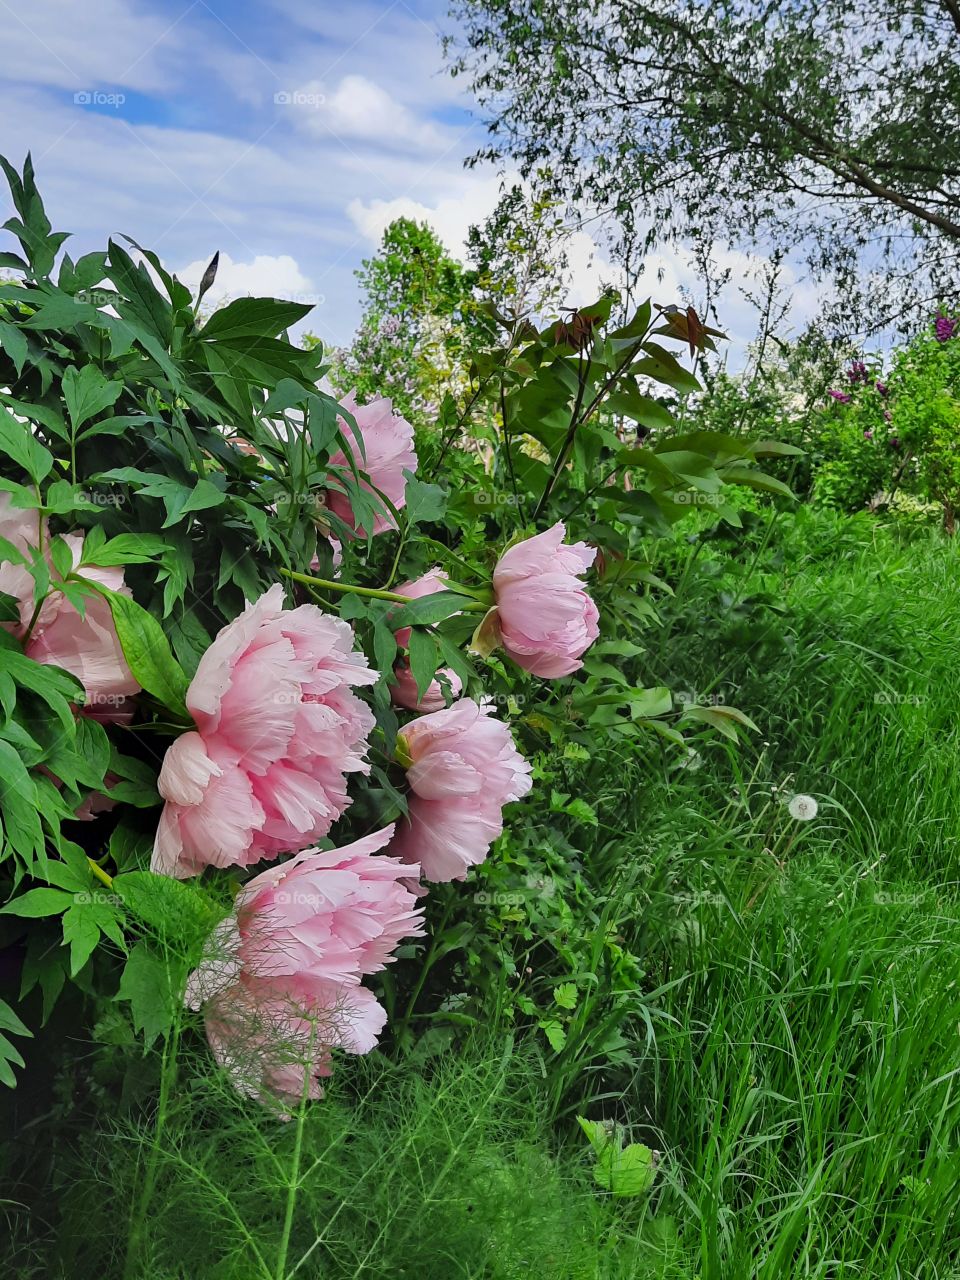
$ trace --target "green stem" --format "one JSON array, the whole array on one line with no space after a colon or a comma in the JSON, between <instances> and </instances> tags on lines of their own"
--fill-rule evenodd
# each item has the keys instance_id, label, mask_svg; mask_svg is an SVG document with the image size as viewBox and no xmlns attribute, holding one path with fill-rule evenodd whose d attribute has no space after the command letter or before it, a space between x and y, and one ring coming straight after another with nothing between
<instances>
[{"instance_id":1,"label":"green stem","mask_svg":"<svg viewBox=\"0 0 960 1280\"><path fill-rule=\"evenodd\" d=\"M410 603L416 598L382 589L361 587L351 584L324 579L281 568L279 572L284 576L298 582L319 588L357 595L362 597L379 599L402 604ZM466 596L461 612L478 611L486 611L490 606L479 601L467 601Z\"/></svg>"},{"instance_id":2,"label":"green stem","mask_svg":"<svg viewBox=\"0 0 960 1280\"><path fill-rule=\"evenodd\" d=\"M402 1030L407 1031L417 1001L424 987L431 968L439 948L439 942L452 910L452 903L448 902L445 906L440 922L432 932L431 943L420 969L420 974L409 999L401 1024Z\"/></svg>"},{"instance_id":3,"label":"green stem","mask_svg":"<svg viewBox=\"0 0 960 1280\"><path fill-rule=\"evenodd\" d=\"M142 1272L138 1272L144 1240L144 1227L147 1213L157 1183L160 1144L163 1138L169 1101L175 1079L179 1032L179 1021L175 1020L164 1047L160 1089L155 1129L143 1183L128 1237L128 1245L124 1271L124 1280L137 1280Z\"/></svg>"},{"instance_id":4,"label":"green stem","mask_svg":"<svg viewBox=\"0 0 960 1280\"><path fill-rule=\"evenodd\" d=\"M88 857L87 859L90 870L108 889L112 889L113 885L113 878L107 873L92 859Z\"/></svg>"},{"instance_id":5,"label":"green stem","mask_svg":"<svg viewBox=\"0 0 960 1280\"><path fill-rule=\"evenodd\" d=\"M291 1172L287 1194L284 1221L278 1252L275 1280L285 1280L287 1260L298 1191L300 1184L300 1171L302 1155L304 1125L310 1084L310 1064L305 1062L303 1087L297 1118L297 1125ZM311 1059L313 1045L311 1037Z\"/></svg>"},{"instance_id":6,"label":"green stem","mask_svg":"<svg viewBox=\"0 0 960 1280\"><path fill-rule=\"evenodd\" d=\"M328 590L359 595L364 597L380 599L400 603L408 603L414 598L398 593L376 588L366 588L350 584L320 578L285 569L279 569L282 575L298 582Z\"/></svg>"}]
</instances>

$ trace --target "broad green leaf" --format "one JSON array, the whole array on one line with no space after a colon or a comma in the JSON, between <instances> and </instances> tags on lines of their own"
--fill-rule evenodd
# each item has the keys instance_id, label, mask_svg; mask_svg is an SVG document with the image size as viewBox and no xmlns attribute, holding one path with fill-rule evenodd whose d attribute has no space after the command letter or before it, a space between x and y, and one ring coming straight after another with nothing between
<instances>
[{"instance_id":1,"label":"broad green leaf","mask_svg":"<svg viewBox=\"0 0 960 1280\"><path fill-rule=\"evenodd\" d=\"M4 406L0 405L0 453L4 454L25 470L37 485L48 475L54 464L53 456L32 434L29 425L22 423Z\"/></svg>"},{"instance_id":2,"label":"broad green leaf","mask_svg":"<svg viewBox=\"0 0 960 1280\"><path fill-rule=\"evenodd\" d=\"M200 333L201 340L216 339L221 342L239 338L258 337L275 337L304 317L312 310L312 305L288 302L271 298L258 298L249 297L236 299L214 313L207 321Z\"/></svg>"},{"instance_id":3,"label":"broad green leaf","mask_svg":"<svg viewBox=\"0 0 960 1280\"><path fill-rule=\"evenodd\" d=\"M656 1178L656 1171L651 1150L642 1144L630 1144L622 1149L614 1138L598 1155L594 1176L597 1183L617 1197L631 1197L643 1195L650 1190Z\"/></svg>"},{"instance_id":4,"label":"broad green leaf","mask_svg":"<svg viewBox=\"0 0 960 1280\"><path fill-rule=\"evenodd\" d=\"M104 588L98 588L109 603L124 656L132 673L143 688L177 716L188 719L185 697L189 681L173 654L164 632L156 620L131 598Z\"/></svg>"},{"instance_id":5,"label":"broad green leaf","mask_svg":"<svg viewBox=\"0 0 960 1280\"><path fill-rule=\"evenodd\" d=\"M396 613L391 615L390 622L395 629L407 626L428 625L439 622L474 603L468 598L452 591L441 591L427 596L412 600L400 607Z\"/></svg>"},{"instance_id":6,"label":"broad green leaf","mask_svg":"<svg viewBox=\"0 0 960 1280\"><path fill-rule=\"evenodd\" d=\"M416 682L418 699L422 699L434 678L439 661L436 641L429 631L414 627L411 631L408 647L411 671Z\"/></svg>"},{"instance_id":7,"label":"broad green leaf","mask_svg":"<svg viewBox=\"0 0 960 1280\"><path fill-rule=\"evenodd\" d=\"M63 374L62 389L74 432L78 432L87 422L115 403L123 389L123 384L116 380L108 380L94 364L87 364L78 370L76 366L69 366Z\"/></svg>"},{"instance_id":8,"label":"broad green leaf","mask_svg":"<svg viewBox=\"0 0 960 1280\"><path fill-rule=\"evenodd\" d=\"M74 894L57 888L38 887L30 890L9 902L0 909L0 913L27 918L42 918L60 914L74 905Z\"/></svg>"}]
</instances>

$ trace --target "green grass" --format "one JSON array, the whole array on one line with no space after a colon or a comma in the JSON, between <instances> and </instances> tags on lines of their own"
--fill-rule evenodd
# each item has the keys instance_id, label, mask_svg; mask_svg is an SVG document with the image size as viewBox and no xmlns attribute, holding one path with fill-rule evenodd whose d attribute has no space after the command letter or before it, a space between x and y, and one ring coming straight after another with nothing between
<instances>
[{"instance_id":1,"label":"green grass","mask_svg":"<svg viewBox=\"0 0 960 1280\"><path fill-rule=\"evenodd\" d=\"M960 897L957 892L960 820L960 554L936 538L902 546L886 536L859 546L853 521L839 553L825 559L817 542L804 552L802 528L781 569L770 568L747 585L784 596L789 613L766 620L731 618L720 638L721 682L734 690L727 699L757 720L765 742L729 761L740 781L731 792L723 747L704 747L707 767L683 781L658 786L646 797L647 820L683 850L672 859L673 876L650 901L663 920L657 1036L638 1075L653 1090L648 1106L672 1159L674 1213L687 1204L682 1235L692 1274L724 1280L838 1276L953 1277L960 1274ZM686 679L702 689L718 676L717 639L699 648L679 635L668 658L686 663ZM793 791L814 794L820 805L816 820L800 824L789 818L783 799Z\"/></svg>"}]
</instances>

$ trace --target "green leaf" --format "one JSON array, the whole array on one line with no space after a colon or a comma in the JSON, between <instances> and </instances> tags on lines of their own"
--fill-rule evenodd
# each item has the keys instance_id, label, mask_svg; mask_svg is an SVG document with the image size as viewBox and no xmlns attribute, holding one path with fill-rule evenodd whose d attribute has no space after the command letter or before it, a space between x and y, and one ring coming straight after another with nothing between
<instances>
[{"instance_id":1,"label":"green leaf","mask_svg":"<svg viewBox=\"0 0 960 1280\"><path fill-rule=\"evenodd\" d=\"M690 720L702 722L715 728L732 741L740 741L734 724L739 724L754 731L759 732L758 726L741 711L733 707L723 706L707 707L696 705L686 707L679 723L683 724Z\"/></svg>"},{"instance_id":2,"label":"green leaf","mask_svg":"<svg viewBox=\"0 0 960 1280\"><path fill-rule=\"evenodd\" d=\"M84 542L82 565L113 566L148 562L168 549L169 544L160 535L131 533L119 535L97 546L90 546L92 535L88 535Z\"/></svg>"},{"instance_id":3,"label":"green leaf","mask_svg":"<svg viewBox=\"0 0 960 1280\"><path fill-rule=\"evenodd\" d=\"M657 1177L651 1149L641 1144L631 1144L621 1149L615 1139L610 1141L598 1157L594 1173L596 1182L617 1197L631 1197L643 1195L649 1191Z\"/></svg>"},{"instance_id":4,"label":"green leaf","mask_svg":"<svg viewBox=\"0 0 960 1280\"><path fill-rule=\"evenodd\" d=\"M746 447L751 455L756 457L763 456L803 456L805 450L790 444L774 440L762 440L748 443Z\"/></svg>"},{"instance_id":5,"label":"green leaf","mask_svg":"<svg viewBox=\"0 0 960 1280\"><path fill-rule=\"evenodd\" d=\"M84 906L80 905L69 908L63 918L63 943L70 946L70 976L75 977L95 949L100 939L100 929L92 915Z\"/></svg>"},{"instance_id":6,"label":"green leaf","mask_svg":"<svg viewBox=\"0 0 960 1280\"><path fill-rule=\"evenodd\" d=\"M0 349L4 350L14 364L18 377L22 372L27 357L28 349L27 340L23 334L16 326L5 321L0 321Z\"/></svg>"},{"instance_id":7,"label":"green leaf","mask_svg":"<svg viewBox=\"0 0 960 1280\"><path fill-rule=\"evenodd\" d=\"M754 468L739 466L724 467L720 474L722 480L727 483L735 483L795 500L796 496L788 486L780 480Z\"/></svg>"},{"instance_id":8,"label":"green leaf","mask_svg":"<svg viewBox=\"0 0 960 1280\"><path fill-rule=\"evenodd\" d=\"M446 506L446 492L438 485L427 483L420 480L411 472L404 471L406 482L404 512L408 525L412 526L418 523L431 523L442 519Z\"/></svg>"},{"instance_id":9,"label":"green leaf","mask_svg":"<svg viewBox=\"0 0 960 1280\"><path fill-rule=\"evenodd\" d=\"M154 618L131 598L98 586L109 603L117 633L126 661L133 675L143 688L176 715L184 719L188 718L185 697L189 681L173 654L162 628Z\"/></svg>"},{"instance_id":10,"label":"green leaf","mask_svg":"<svg viewBox=\"0 0 960 1280\"><path fill-rule=\"evenodd\" d=\"M5 842L28 863L43 855L44 839L38 811L38 801L35 784L16 749L7 741L0 739L0 813L2 813Z\"/></svg>"},{"instance_id":11,"label":"green leaf","mask_svg":"<svg viewBox=\"0 0 960 1280\"><path fill-rule=\"evenodd\" d=\"M130 1002L133 1022L136 1030L144 1035L146 1048L150 1046L158 1036L167 1032L177 1014L180 1001L179 982L175 975L176 967L170 959L152 949L146 942L140 941L130 952L121 978L117 999Z\"/></svg>"},{"instance_id":12,"label":"green leaf","mask_svg":"<svg viewBox=\"0 0 960 1280\"><path fill-rule=\"evenodd\" d=\"M7 903L0 909L0 913L26 918L42 918L60 914L74 906L74 894L57 888L37 887Z\"/></svg>"},{"instance_id":13,"label":"green leaf","mask_svg":"<svg viewBox=\"0 0 960 1280\"><path fill-rule=\"evenodd\" d=\"M16 1081L11 1065L24 1067L24 1060L18 1051L7 1038L6 1035L0 1034L0 1082L9 1087L15 1087ZM16 1035L32 1038L32 1033L6 1002L0 1000L0 1032L9 1032Z\"/></svg>"},{"instance_id":14,"label":"green leaf","mask_svg":"<svg viewBox=\"0 0 960 1280\"><path fill-rule=\"evenodd\" d=\"M396 630L406 626L430 625L443 620L474 602L468 598L452 591L441 591L409 602L400 607L396 614L391 615L390 623Z\"/></svg>"},{"instance_id":15,"label":"green leaf","mask_svg":"<svg viewBox=\"0 0 960 1280\"><path fill-rule=\"evenodd\" d=\"M411 671L416 682L418 699L422 699L434 678L439 662L437 644L430 632L419 628L413 628L410 633L409 652Z\"/></svg>"},{"instance_id":16,"label":"green leaf","mask_svg":"<svg viewBox=\"0 0 960 1280\"><path fill-rule=\"evenodd\" d=\"M566 1045L566 1032L562 1024L557 1019L544 1019L538 1023L554 1052L560 1053Z\"/></svg>"},{"instance_id":17,"label":"green leaf","mask_svg":"<svg viewBox=\"0 0 960 1280\"><path fill-rule=\"evenodd\" d=\"M53 456L33 435L28 425L18 421L6 407L0 405L0 452L9 457L28 473L33 481L38 484L48 475L54 464Z\"/></svg>"},{"instance_id":18,"label":"green leaf","mask_svg":"<svg viewBox=\"0 0 960 1280\"><path fill-rule=\"evenodd\" d=\"M136 264L123 248L111 240L109 244L109 276L116 288L128 301L116 307L121 317L129 322L130 318L127 313L131 312L147 335L155 339L163 349L169 349L173 330L173 319L171 306L156 288L146 267L142 264Z\"/></svg>"},{"instance_id":19,"label":"green leaf","mask_svg":"<svg viewBox=\"0 0 960 1280\"><path fill-rule=\"evenodd\" d=\"M177 522L185 515L191 512L209 509L225 502L226 498L225 492L217 487L208 480L201 478L192 490L187 490L185 499L172 509L168 506L168 515L162 527L166 528Z\"/></svg>"},{"instance_id":20,"label":"green leaf","mask_svg":"<svg viewBox=\"0 0 960 1280\"><path fill-rule=\"evenodd\" d=\"M238 298L217 311L208 319L200 333L201 340L216 339L221 342L250 337L275 337L304 317L313 309L311 305L283 301L271 298Z\"/></svg>"},{"instance_id":21,"label":"green leaf","mask_svg":"<svg viewBox=\"0 0 960 1280\"><path fill-rule=\"evenodd\" d=\"M115 380L108 380L95 365L87 364L79 371L75 365L67 368L62 377L62 390L74 431L78 431L87 422L115 403L123 389L123 384Z\"/></svg>"},{"instance_id":22,"label":"green leaf","mask_svg":"<svg viewBox=\"0 0 960 1280\"><path fill-rule=\"evenodd\" d=\"M557 986L553 991L554 1001L557 1006L566 1010L571 1010L575 1009L578 1001L578 989L575 983L564 983Z\"/></svg>"}]
</instances>

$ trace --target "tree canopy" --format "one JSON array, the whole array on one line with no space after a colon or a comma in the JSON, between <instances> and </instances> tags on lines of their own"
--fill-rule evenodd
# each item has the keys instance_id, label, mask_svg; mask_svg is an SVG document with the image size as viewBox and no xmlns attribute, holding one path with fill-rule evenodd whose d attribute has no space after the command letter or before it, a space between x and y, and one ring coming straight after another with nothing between
<instances>
[{"instance_id":1,"label":"tree canopy","mask_svg":"<svg viewBox=\"0 0 960 1280\"><path fill-rule=\"evenodd\" d=\"M956 294L960 215L960 3L956 0L883 0L863 10L839 0L714 0L658 0L612 6L604 0L451 0L460 33L447 40L452 73L468 77L488 120L492 140L473 159L512 158L525 169L548 164L568 201L609 212L624 226L642 225L650 242L705 234L802 250L818 274L837 281L848 313L865 329L878 328Z\"/></svg>"}]
</instances>

